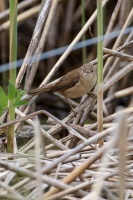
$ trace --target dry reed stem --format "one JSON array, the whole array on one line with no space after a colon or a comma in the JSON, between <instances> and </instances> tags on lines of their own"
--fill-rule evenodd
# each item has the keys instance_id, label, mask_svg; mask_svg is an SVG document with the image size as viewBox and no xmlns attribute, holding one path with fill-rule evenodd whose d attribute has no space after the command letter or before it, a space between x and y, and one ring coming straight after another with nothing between
<instances>
[{"instance_id":1,"label":"dry reed stem","mask_svg":"<svg viewBox=\"0 0 133 200\"><path fill-rule=\"evenodd\" d=\"M125 180L126 166L125 168L126 164L127 142L128 130L127 121L125 116L124 114L120 116L120 120L121 122L118 126L119 130L118 131L120 135L120 139L118 144L119 152L118 150L119 158L119 178L120 176L119 181L120 183L118 189L118 193L119 199L124 199L125 195L126 184Z\"/></svg>"},{"instance_id":2,"label":"dry reed stem","mask_svg":"<svg viewBox=\"0 0 133 200\"><path fill-rule=\"evenodd\" d=\"M120 51L133 45L133 41L131 41L126 44L122 45L122 46L117 48L117 49L115 50ZM23 100L29 99L28 100L33 96L31 95L26 95L22 97L22 101ZM51 86L55 84L58 80L59 79L57 79L53 81L48 84L51 85ZM91 62L89 63L96 64L97 63L97 59ZM107 55L104 56L106 57L111 56L107 54ZM123 76L124 78L124 75L125 71L124 71ZM40 86L43 85L42 83ZM108 82L108 80L105 81ZM132 72L132 67L131 70ZM128 73L131 71L127 72ZM108 89L110 88L109 86ZM32 102L34 101L33 99ZM113 50L112 52L114 52ZM112 77L113 79L113 76Z\"/></svg>"},{"instance_id":3,"label":"dry reed stem","mask_svg":"<svg viewBox=\"0 0 133 200\"><path fill-rule=\"evenodd\" d=\"M123 137L124 140L127 133L128 132L126 132L121 128L123 127L124 129L126 125L127 125L125 120L124 113L122 116L117 119L117 124L116 128L113 132L113 136L114 136L112 140L113 141L110 141L108 145L108 149L106 151L105 157L107 153L108 154L110 150L114 148L118 142L118 141L122 141L121 140L118 139L122 136L121 135L122 129L123 131L123 133L124 137L123 135L124 139ZM97 182L96 181L94 185L93 185L91 193L87 195L87 196L83 198L84 200L88 198L88 199L92 199L97 200L100 195L101 191L103 187L104 181L104 173L105 169L101 168L99 170L101 173L96 177L100 180ZM106 169L108 166L108 162L109 158L104 157L101 159L101 163L103 162L105 166ZM125 162L123 166L125 167L125 163L126 164ZM123 140L123 141L124 143L125 141ZM122 149L122 146L121 147Z\"/></svg>"},{"instance_id":4,"label":"dry reed stem","mask_svg":"<svg viewBox=\"0 0 133 200\"><path fill-rule=\"evenodd\" d=\"M106 31L105 35L109 34L112 30L117 17L117 16L119 13L120 8L123 0L118 0L117 2L114 10L111 17L107 28ZM104 47L108 45L108 41L104 41L103 45Z\"/></svg>"},{"instance_id":5,"label":"dry reed stem","mask_svg":"<svg viewBox=\"0 0 133 200\"><path fill-rule=\"evenodd\" d=\"M113 127L110 128L103 131L99 134L99 133L94 136L92 136L92 137L88 139L84 142L80 144L76 147L75 148L68 151L69 152L65 154L59 158L54 161L54 163L52 163L43 168L42 168L41 172L43 173L47 173L48 172L55 167L61 162L62 162L68 158L72 155L78 152L85 147L92 144L92 143L96 144L100 138L101 139L103 138L115 127L111 128Z\"/></svg>"},{"instance_id":6,"label":"dry reed stem","mask_svg":"<svg viewBox=\"0 0 133 200\"><path fill-rule=\"evenodd\" d=\"M39 1L37 0L31 0L33 1L29 0L24 0L24 1L19 3L17 8L19 12L21 9L27 8L25 7L29 6L35 2ZM0 20L2 20L7 17L9 16L9 9L4 10L1 14L0 12Z\"/></svg>"},{"instance_id":7,"label":"dry reed stem","mask_svg":"<svg viewBox=\"0 0 133 200\"><path fill-rule=\"evenodd\" d=\"M19 14L17 18L17 21L19 24L26 20L28 18L32 17L38 13L40 9L40 5L36 6L28 10L23 13ZM0 24L0 32L3 31L7 30L8 28L9 30L10 22L11 21L6 21L8 22L4 22L1 26Z\"/></svg>"},{"instance_id":8,"label":"dry reed stem","mask_svg":"<svg viewBox=\"0 0 133 200\"><path fill-rule=\"evenodd\" d=\"M36 180L38 176L38 173L34 172L32 172L32 171L21 167L15 166L13 166L13 165L6 162L7 161L1 161L0 159L0 165L5 168L13 172L14 172L20 176L23 176L21 177L25 176ZM41 181L44 183L46 183L52 186L59 187L61 189L66 189L70 187L65 184L46 175L45 176L41 176Z\"/></svg>"},{"instance_id":9,"label":"dry reed stem","mask_svg":"<svg viewBox=\"0 0 133 200\"><path fill-rule=\"evenodd\" d=\"M54 145L63 150L67 149L67 147L66 147L56 139L54 138L47 132L43 129L41 127L41 131L45 137L51 141ZM22 117L23 117L27 118L28 117L24 115L20 110L16 109L15 110L16 114ZM33 126L34 124L32 120L31 119L27 119L27 122ZM35 114L32 114L32 118L33 116Z\"/></svg>"},{"instance_id":10,"label":"dry reed stem","mask_svg":"<svg viewBox=\"0 0 133 200\"><path fill-rule=\"evenodd\" d=\"M97 14L97 11L95 11L86 23L81 30L77 35L73 41L71 43L67 49L57 62L53 67L52 69L41 84L40 86L42 86L44 84L48 83L52 77L61 65L63 62L67 57L72 50L74 46L80 39L83 35L88 29L96 18ZM109 0L104 0L102 4L104 7L108 1Z\"/></svg>"},{"instance_id":11,"label":"dry reed stem","mask_svg":"<svg viewBox=\"0 0 133 200\"><path fill-rule=\"evenodd\" d=\"M133 70L133 62L130 62L130 63L126 65L126 66L121 69L116 73L109 79L105 82L103 88L103 92L107 91L109 88L117 82L124 77L126 77L124 76Z\"/></svg>"},{"instance_id":12,"label":"dry reed stem","mask_svg":"<svg viewBox=\"0 0 133 200\"><path fill-rule=\"evenodd\" d=\"M16 81L16 87L19 87L23 78L24 75L27 68L30 63L30 59L31 57L34 53L36 47L39 41L40 36L43 26L44 23L48 14L49 9L51 4L51 0L47 0L44 6L41 11L36 24L33 34L29 47L26 54L25 58L21 67L17 76ZM39 8L40 10L40 5Z\"/></svg>"},{"instance_id":13,"label":"dry reed stem","mask_svg":"<svg viewBox=\"0 0 133 200\"><path fill-rule=\"evenodd\" d=\"M13 195L12 199L15 196L16 199L20 199L20 200L23 200L25 198L18 192L17 191L12 189L13 188L6 184L5 182L0 181L0 185L3 188L6 189L8 192L10 192L11 197ZM5 195L3 194L4 197ZM2 192L1 192L2 193ZM2 195L2 194L1 195Z\"/></svg>"},{"instance_id":14,"label":"dry reed stem","mask_svg":"<svg viewBox=\"0 0 133 200\"><path fill-rule=\"evenodd\" d=\"M133 8L132 8L128 16L128 18L127 18L125 23L124 24L118 37L116 40L115 44L113 46L112 50L116 49L121 43L123 37L123 33L125 29L129 26L132 21L133 12ZM109 58L106 63L105 62L103 73L104 71L104 76L107 72L109 64L110 65L114 58Z\"/></svg>"},{"instance_id":15,"label":"dry reed stem","mask_svg":"<svg viewBox=\"0 0 133 200\"><path fill-rule=\"evenodd\" d=\"M118 58L120 57L116 58L112 66L111 67L108 71L104 79L105 81L108 80L108 79L113 73L116 67L118 68L118 65L117 67L119 60L120 62L120 58ZM125 42L126 45L133 37L133 32L131 32L127 38ZM124 50L126 49L122 49L122 52L126 51ZM132 41L131 42L132 44Z\"/></svg>"},{"instance_id":16,"label":"dry reed stem","mask_svg":"<svg viewBox=\"0 0 133 200\"><path fill-rule=\"evenodd\" d=\"M107 144L105 145L94 154L91 156L84 162L79 166L74 169L71 173L62 180L63 182L68 184L69 183L71 182L76 178L81 175L84 171L85 170L88 168L89 168L89 166L102 156L103 156L103 155L107 150L110 146L109 144ZM46 198L53 194L58 192L59 190L57 188L53 188L47 192L44 197L44 198L48 199ZM113 139L113 143L114 145L114 141ZM111 144L112 147L112 142Z\"/></svg>"},{"instance_id":17,"label":"dry reed stem","mask_svg":"<svg viewBox=\"0 0 133 200\"><path fill-rule=\"evenodd\" d=\"M43 195L43 190L41 178L41 174L39 172L41 168L41 162L40 158L41 150L40 145L41 147L41 133L40 124L38 119L36 116L34 128L35 142L36 140L35 145L35 166L36 172L38 175L36 181L36 190L38 191L36 191L38 195L37 194L37 199L40 200L42 199ZM46 153L45 151L45 155L46 157Z\"/></svg>"},{"instance_id":18,"label":"dry reed stem","mask_svg":"<svg viewBox=\"0 0 133 200\"><path fill-rule=\"evenodd\" d=\"M118 91L116 92L112 95L104 99L104 104L107 104L112 101L118 98L124 97L130 95L132 95L133 93L133 86L126 88ZM94 110L96 110L97 106L96 104L93 109Z\"/></svg>"},{"instance_id":19,"label":"dry reed stem","mask_svg":"<svg viewBox=\"0 0 133 200\"><path fill-rule=\"evenodd\" d=\"M131 107L123 109L124 110L120 110L120 111L110 115L111 116L106 117L103 119L103 123L106 123L112 120L113 120L118 116L119 116L124 113L129 114L131 114L133 111L133 106L131 106ZM93 124L88 126L87 128L89 129L93 129L97 127L97 123L98 122L94 123Z\"/></svg>"},{"instance_id":20,"label":"dry reed stem","mask_svg":"<svg viewBox=\"0 0 133 200\"><path fill-rule=\"evenodd\" d=\"M118 50L118 52L123 50L133 45L133 40L129 41L131 40L128 41L127 42L128 38L130 38L131 39L133 34L132 31L129 36L131 37L129 37L128 37L124 45L121 46L115 49L117 52ZM110 57L110 55L108 54L103 56L103 60L104 60ZM92 63L93 65L97 64L97 59L94 60L89 63Z\"/></svg>"},{"instance_id":21,"label":"dry reed stem","mask_svg":"<svg viewBox=\"0 0 133 200\"><path fill-rule=\"evenodd\" d=\"M16 109L16 114L21 118L9 123L17 123L16 127L20 125L20 122L26 121L34 127L36 124L30 118L34 117L42 113L53 118L54 125L45 131L45 126L38 129L34 138L31 139L27 144L20 148L17 155L1 153L0 164L0 177L1 181L0 196L1 198L24 199L33 199L42 198L42 197L50 185L51 189L46 193L47 195L55 191L59 193L54 193L45 199L53 200L56 199L88 199L89 195L96 194L100 200L100 198L117 200L118 196L122 199L125 193L125 199L130 199L133 195L132 191L133 187L132 180L132 170L133 166L132 161L132 153L133 149L132 144L133 140L132 133L133 116L132 97L133 89L128 82L129 72L133 71L133 62L129 63L132 58L130 55L131 48L129 49L133 43L132 39L133 33L130 33L127 37L122 46L115 48L115 50L104 48L104 50L107 54L103 56L106 59L111 56L113 63L105 78L105 81L103 87L105 98L103 107L105 116L103 126L105 130L97 134L97 123L88 124L83 127L76 125L77 122L82 126L84 125L86 118L90 113L94 102L93 98L83 97L86 99L82 105L78 106L74 103L77 106L76 111L81 111L80 115L74 120L75 114L71 113L61 121L56 118L49 113L44 111L37 112L27 115L30 110L30 107L36 98L32 98L30 104L23 113L20 110ZM108 26L106 34L111 32L113 28L117 28L119 22L118 15L125 18L125 14L120 14L120 9L122 1L118 0L115 4L115 8ZM125 96L131 97L130 102L127 102L125 109L115 113L110 112L109 106L109 102ZM36 32L37 38L33 37L35 40L35 45L29 53L30 57L33 55L37 48L41 33L43 29L47 32L44 27L44 21L40 17L40 21L37 22L40 31ZM115 131L117 126L122 127L114 135L120 134L119 138L121 139L121 144L119 148L114 144L111 148L110 145L113 136L110 133ZM57 69L71 51L72 45L74 41L79 40L79 35L91 27L87 27L81 31L70 45L71 48L66 51L67 54L63 54L56 64ZM41 139L40 132L42 133L42 137L49 139L50 141L45 148L47 159L40 153L40 141ZM73 149L68 149L65 145L65 141L71 141L75 136L80 138L81 144L79 144ZM123 113L128 113L128 116L126 124L111 122L117 115L118 119ZM58 140L54 138L64 127L71 135L66 136ZM128 135L126 143L124 138L120 135L125 128L124 124L127 126L129 135ZM126 23L123 26L122 32L130 23L132 12L131 10ZM103 147L99 150L96 144L99 139L104 139ZM9 124L4 123L0 128L5 130L6 134L6 128ZM118 36L116 47L120 45L121 40ZM106 43L111 46L114 40L110 40ZM75 2L70 0L68 5L68 1L66 5L69 6ZM61 18L60 11L57 17L58 17L58 24ZM72 29L72 25L77 21L73 21L68 28ZM32 63L27 61L23 64L26 66ZM118 71L120 67L119 60L124 67ZM36 156L32 155L32 149L36 151ZM97 65L97 58L91 62ZM1 122L5 122L5 117L2 117ZM62 38L66 35L65 34L62 29ZM50 79L54 74L54 67L53 70L53 74L47 78ZM50 63L49 59L47 65L51 67ZM80 14L77 15L75 11L75 16L80 17ZM77 13L79 12L80 5L77 9ZM91 3L91 1L85 1L85 3ZM125 59L124 65L121 59ZM67 42L72 41L69 37ZM69 11L68 8L66 16L68 15ZM66 24L69 25L66 17ZM113 110L118 107L113 106ZM55 145L59 149L55 150ZM115 91L111 94L110 90ZM109 90L108 95L105 91ZM70 183L65 185L63 182ZM99 159L102 156L103 161ZM127 49L126 53L122 52ZM18 82L22 83L19 78ZM27 154L22 153L29 151ZM105 64L109 62L109 58ZM108 79L112 74L112 78ZM48 176L44 175L48 172ZM56 34L59 34L58 29ZM21 75L23 76L24 71L23 71ZM17 178L17 183L16 181L15 174ZM118 88L116 91L116 84ZM14 160L7 160L9 158ZM36 145L35 149L32 148ZM38 192L37 189L37 183L38 185ZM86 112L84 114L84 108ZM68 33L67 38L70 34ZM92 58L94 59L95 54ZM71 20L76 20L72 18ZM125 151L126 144L127 146Z\"/></svg>"},{"instance_id":22,"label":"dry reed stem","mask_svg":"<svg viewBox=\"0 0 133 200\"><path fill-rule=\"evenodd\" d=\"M131 56L121 52L120 53L115 50L111 50L106 48L103 48L104 53L109 54L112 56L119 57L119 58L131 61L133 61L133 56Z\"/></svg>"},{"instance_id":23,"label":"dry reed stem","mask_svg":"<svg viewBox=\"0 0 133 200\"><path fill-rule=\"evenodd\" d=\"M28 77L26 82L25 85L25 90L28 91L31 87L32 84L37 70L41 55L42 52L48 36L48 32L52 21L55 14L56 9L58 4L58 0L54 0L51 4L51 8L50 8L48 16L45 24L43 28L42 34L41 34L39 42L34 52L34 58L30 64L32 66L30 72L28 73Z\"/></svg>"}]
</instances>

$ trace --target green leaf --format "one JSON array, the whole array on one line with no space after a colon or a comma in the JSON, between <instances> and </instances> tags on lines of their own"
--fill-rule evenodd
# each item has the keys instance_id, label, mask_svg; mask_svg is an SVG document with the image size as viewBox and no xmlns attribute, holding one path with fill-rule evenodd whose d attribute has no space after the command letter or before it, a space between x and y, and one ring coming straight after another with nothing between
<instances>
[{"instance_id":1,"label":"green leaf","mask_svg":"<svg viewBox=\"0 0 133 200\"><path fill-rule=\"evenodd\" d=\"M4 109L0 106L0 117L2 114Z\"/></svg>"},{"instance_id":2,"label":"green leaf","mask_svg":"<svg viewBox=\"0 0 133 200\"><path fill-rule=\"evenodd\" d=\"M16 100L20 100L23 95L24 95L25 91L24 91L20 89L18 91L17 89Z\"/></svg>"},{"instance_id":3,"label":"green leaf","mask_svg":"<svg viewBox=\"0 0 133 200\"><path fill-rule=\"evenodd\" d=\"M14 102L13 105L15 107L17 107L28 104L28 102L23 100L18 100Z\"/></svg>"},{"instance_id":4,"label":"green leaf","mask_svg":"<svg viewBox=\"0 0 133 200\"><path fill-rule=\"evenodd\" d=\"M15 96L16 96L17 90L14 85L15 84L12 84L9 80L8 89L8 97L10 100L14 100Z\"/></svg>"},{"instance_id":5,"label":"green leaf","mask_svg":"<svg viewBox=\"0 0 133 200\"><path fill-rule=\"evenodd\" d=\"M8 102L8 98L5 93L1 86L0 87L0 105L3 110L6 106L7 108Z\"/></svg>"}]
</instances>

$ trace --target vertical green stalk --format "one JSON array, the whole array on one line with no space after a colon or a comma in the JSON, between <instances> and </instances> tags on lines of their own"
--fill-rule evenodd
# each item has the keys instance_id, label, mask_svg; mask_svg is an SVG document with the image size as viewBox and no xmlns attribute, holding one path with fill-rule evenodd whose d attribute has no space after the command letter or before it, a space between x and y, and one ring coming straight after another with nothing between
<instances>
[{"instance_id":1,"label":"vertical green stalk","mask_svg":"<svg viewBox=\"0 0 133 200\"><path fill-rule=\"evenodd\" d=\"M97 32L98 40L97 49L98 65L98 108L97 112L98 126L98 131L102 131L103 129L103 93L102 89L103 81L103 37L102 39L103 33L103 21L102 4L102 0L97 0L97 8L98 12L97 17Z\"/></svg>"},{"instance_id":2,"label":"vertical green stalk","mask_svg":"<svg viewBox=\"0 0 133 200\"><path fill-rule=\"evenodd\" d=\"M81 0L81 3L82 7L81 5L82 9L82 28L84 26L86 22L85 15L85 7L84 0ZM82 63L86 63L87 61L87 51L86 47L83 47L82 50ZM86 38L86 35L84 34L82 38L83 42Z\"/></svg>"},{"instance_id":3,"label":"vertical green stalk","mask_svg":"<svg viewBox=\"0 0 133 200\"><path fill-rule=\"evenodd\" d=\"M14 85L15 85L16 77L16 62L13 62L17 60L17 8L18 0L9 0L10 6L10 49L9 64L10 62L9 69L9 76L10 82ZM7 140L7 151L11 153L14 153L14 125L10 125L8 129ZM9 114L8 119L9 121L14 119L15 117L15 110L13 106L10 106L13 104L12 100L9 100Z\"/></svg>"}]
</instances>

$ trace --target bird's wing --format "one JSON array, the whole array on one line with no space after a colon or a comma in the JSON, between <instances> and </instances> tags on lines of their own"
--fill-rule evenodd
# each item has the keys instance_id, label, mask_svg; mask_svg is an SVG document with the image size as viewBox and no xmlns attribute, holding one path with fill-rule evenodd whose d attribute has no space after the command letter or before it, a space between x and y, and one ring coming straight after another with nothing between
<instances>
[{"instance_id":1,"label":"bird's wing","mask_svg":"<svg viewBox=\"0 0 133 200\"><path fill-rule=\"evenodd\" d=\"M28 90L28 94L39 94L40 93L49 91L49 89L46 84L45 86L39 87L35 89L33 89L29 91Z\"/></svg>"},{"instance_id":2,"label":"bird's wing","mask_svg":"<svg viewBox=\"0 0 133 200\"><path fill-rule=\"evenodd\" d=\"M50 91L53 92L58 91L65 90L72 87L78 83L79 79L79 74L77 69L76 69L74 70L73 71L73 76L70 71L69 73L68 73L59 79L59 80Z\"/></svg>"},{"instance_id":3,"label":"bird's wing","mask_svg":"<svg viewBox=\"0 0 133 200\"><path fill-rule=\"evenodd\" d=\"M55 83L59 80L55 80L55 81L49 83L45 85L42 85L42 86L35 89L33 89L29 91L28 90L28 94L39 94L43 92L47 92L51 90L55 85Z\"/></svg>"},{"instance_id":4,"label":"bird's wing","mask_svg":"<svg viewBox=\"0 0 133 200\"><path fill-rule=\"evenodd\" d=\"M53 92L63 90L65 90L69 88L74 86L79 80L79 74L77 69L73 70L73 72L74 72L72 76L70 71L69 73L68 73L59 79L47 84L37 88L29 91L28 93L30 96L30 94L32 95L39 94L43 92Z\"/></svg>"}]
</instances>

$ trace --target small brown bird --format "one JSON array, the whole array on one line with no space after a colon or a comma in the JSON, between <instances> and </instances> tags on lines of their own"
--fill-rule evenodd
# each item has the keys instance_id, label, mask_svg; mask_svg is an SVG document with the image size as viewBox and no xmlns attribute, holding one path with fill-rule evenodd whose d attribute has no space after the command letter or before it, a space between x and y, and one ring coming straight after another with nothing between
<instances>
[{"instance_id":1,"label":"small brown bird","mask_svg":"<svg viewBox=\"0 0 133 200\"><path fill-rule=\"evenodd\" d=\"M36 89L31 90L27 93L30 95L34 96L39 94L43 92L57 92L61 93L64 97L69 98L77 98L82 96L87 93L90 93L96 84L97 80L96 68L91 64L89 63L82 65L81 67L71 71L57 80L50 83L42 86Z\"/></svg>"}]
</instances>

